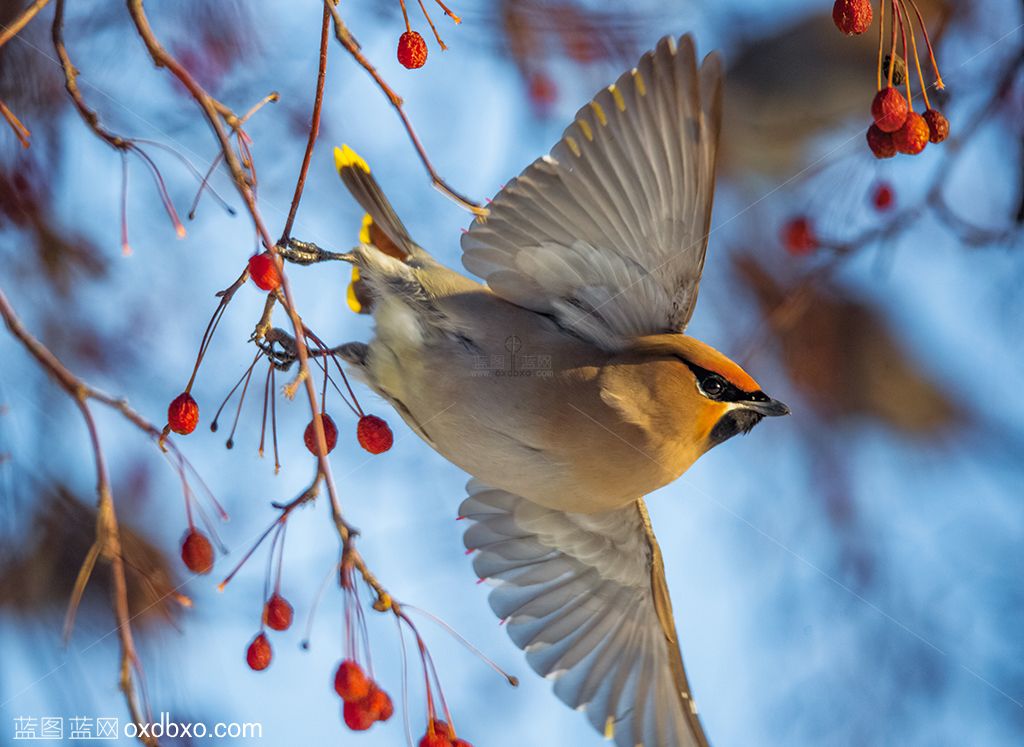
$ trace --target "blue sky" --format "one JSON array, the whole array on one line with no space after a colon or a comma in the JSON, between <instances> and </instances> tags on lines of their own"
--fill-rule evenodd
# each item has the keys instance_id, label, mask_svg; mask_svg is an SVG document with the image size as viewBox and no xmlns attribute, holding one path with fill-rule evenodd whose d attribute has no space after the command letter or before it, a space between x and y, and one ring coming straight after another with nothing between
<instances>
[{"instance_id":1,"label":"blue sky","mask_svg":"<svg viewBox=\"0 0 1024 747\"><path fill-rule=\"evenodd\" d=\"M938 446L907 443L869 422L836 426L827 436L847 467L859 524L846 535L827 521L805 436L821 426L800 409L714 451L648 502L665 556L685 660L708 733L715 745L1011 745L1024 735L1021 570L1020 444L1021 386L1019 256L999 250L968 251L928 220L885 250L894 256L881 276L867 251L844 263L839 278L884 310L896 334L928 370L986 422L1001 421L1017 436L959 432ZM478 747L603 743L531 671L499 626L465 556L456 515L467 477L423 445L379 399L360 387L364 408L386 417L397 434L393 450L372 460L354 445L354 419L337 411L341 439L331 461L348 520L363 530L360 550L394 596L441 617L523 682L515 691L429 620L416 618L436 660L459 730ZM340 596L328 590L314 619L311 651L298 650L311 602L338 552L325 504L297 512L288 533L283 590L296 607L296 627L274 637L276 662L260 675L244 667L244 648L257 628L265 553L259 555L222 594L207 577L186 582L195 604L180 623L144 639L142 650L154 707L186 720L263 722L265 744L395 745L404 742L401 716L360 736L345 731L330 681L342 648ZM85 231L115 258L109 282L81 288L79 303L101 328L133 330L135 358L94 383L125 395L155 421L186 379L216 292L236 277L254 244L246 218L226 216L207 200L184 241L176 240L138 164L133 164L129 223L134 255L118 259L119 159L69 119L58 204L63 221ZM493 54L480 27L443 28L451 50L414 75L392 61L398 23L356 6L345 11L367 54L399 89L436 167L460 191L486 197L554 142L574 110L616 73L609 67L559 79L563 95L551 119L534 118L515 70ZM335 176L330 147L347 141L368 160L414 237L446 264L459 267L458 235L470 216L431 188L397 120L365 75L335 47L331 57L323 127L294 234L335 249L355 242L361 215ZM103 620L84 621L67 651L59 648L59 615L38 626L0 615L5 660L0 670L0 742L14 715L125 715L116 688L116 652ZM301 401L279 404L283 472L256 456L259 414L255 398L247 404L234 450L202 426L181 448L233 517L220 531L232 553L217 564L219 579L274 517L269 501L289 499L305 487L311 469L300 435L308 417ZM320 10L314 2L300 8L262 7L256 16L259 51L243 78L286 99L252 120L263 214L276 232L287 210L302 144L285 132L285 106L305 116L312 93ZM738 294L724 269L728 252L757 235L766 261L786 261L776 245L777 226L792 209L840 194L852 183L839 171L816 178L810 195L796 184L777 193L728 185L716 209L706 282L690 332L733 354L756 320L733 312ZM26 498L13 465L33 465L88 492L93 481L85 437L68 404L7 344L0 396L6 407L0 438L13 459L0 467L10 505ZM138 44L99 48L82 75L112 127L171 142L199 164L213 152L206 130L181 126L186 103L143 62ZM124 517L173 555L185 521L175 478L151 446L113 416L100 419L116 479L137 458L154 467L152 495L117 498ZM195 388L206 419L252 358L246 340L262 307L262 295L246 286L231 305ZM327 266L290 271L305 321L329 342L367 338L370 324L344 310L347 269ZM982 215L1014 190L1012 165L979 159L957 176L963 203ZM402 664L392 620L370 614L375 664L397 703ZM865 184L880 173L913 190L937 163L929 153L918 162L856 163ZM697 26L701 51L719 44L712 19L669 11L644 40ZM799 406L799 396L766 354L754 374L772 394ZM984 28L957 49L964 76L980 74L987 56L970 57L997 38ZM42 313L38 287L4 287L29 324ZM865 583L844 563L847 542L873 559L873 577ZM187 204L194 186L163 159L177 205ZM841 154L858 149L864 119L834 135ZM411 678L412 732L422 734L422 695ZM160 116L154 102L180 106L173 119ZM37 434L66 433L56 445ZM237 205L224 178L218 188Z\"/></svg>"}]
</instances>

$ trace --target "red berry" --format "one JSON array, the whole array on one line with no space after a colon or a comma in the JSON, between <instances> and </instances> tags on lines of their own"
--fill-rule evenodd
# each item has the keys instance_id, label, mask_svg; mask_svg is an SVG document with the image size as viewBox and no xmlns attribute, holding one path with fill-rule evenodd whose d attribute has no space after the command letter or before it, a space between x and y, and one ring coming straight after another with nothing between
<instances>
[{"instance_id":1,"label":"red berry","mask_svg":"<svg viewBox=\"0 0 1024 747\"><path fill-rule=\"evenodd\" d=\"M933 109L927 109L924 114L923 117L929 128L929 140L933 143L941 143L948 137L949 131L949 123L945 116L937 110Z\"/></svg>"},{"instance_id":2,"label":"red berry","mask_svg":"<svg viewBox=\"0 0 1024 747\"><path fill-rule=\"evenodd\" d=\"M406 31L401 36L399 40L397 54L399 62L408 69L420 68L425 64L428 52L426 43L421 35L415 31Z\"/></svg>"},{"instance_id":3,"label":"red berry","mask_svg":"<svg viewBox=\"0 0 1024 747\"><path fill-rule=\"evenodd\" d=\"M255 285L265 291L274 291L281 285L281 278L273 256L268 252L251 256L248 262L249 274Z\"/></svg>"},{"instance_id":4,"label":"red berry","mask_svg":"<svg viewBox=\"0 0 1024 747\"><path fill-rule=\"evenodd\" d=\"M436 719L432 719L425 734L421 739L419 743L419 747L453 747L452 741L448 724L444 721Z\"/></svg>"},{"instance_id":5,"label":"red berry","mask_svg":"<svg viewBox=\"0 0 1024 747\"><path fill-rule=\"evenodd\" d=\"M923 117L915 112L909 112L903 126L893 134L893 142L899 152L910 155L915 155L923 151L929 141L930 131L927 123Z\"/></svg>"},{"instance_id":6,"label":"red berry","mask_svg":"<svg viewBox=\"0 0 1024 747\"><path fill-rule=\"evenodd\" d=\"M183 435L191 434L197 426L199 418L199 411L198 404L188 392L184 392L173 399L168 408L168 425L173 432Z\"/></svg>"},{"instance_id":7,"label":"red berry","mask_svg":"<svg viewBox=\"0 0 1024 747\"><path fill-rule=\"evenodd\" d=\"M263 615L263 620L266 625L272 629L278 631L282 631L286 630L291 626L293 618L293 609L289 602L279 594L275 592L265 604Z\"/></svg>"},{"instance_id":8,"label":"red berry","mask_svg":"<svg viewBox=\"0 0 1024 747\"><path fill-rule=\"evenodd\" d=\"M897 152L895 144L893 143L892 134L879 129L877 125L871 125L867 133L867 140L869 147L877 159L886 159L895 156Z\"/></svg>"},{"instance_id":9,"label":"red berry","mask_svg":"<svg viewBox=\"0 0 1024 747\"><path fill-rule=\"evenodd\" d=\"M336 672L334 685L337 693L346 703L361 701L370 694L370 682L357 662L348 659L341 662Z\"/></svg>"},{"instance_id":10,"label":"red berry","mask_svg":"<svg viewBox=\"0 0 1024 747\"><path fill-rule=\"evenodd\" d=\"M185 535L181 549L181 556L184 563L193 573L202 574L209 573L213 566L214 560L214 551L208 538L201 532L193 528Z\"/></svg>"},{"instance_id":11,"label":"red berry","mask_svg":"<svg viewBox=\"0 0 1024 747\"><path fill-rule=\"evenodd\" d=\"M529 97L533 104L539 109L544 110L551 106L557 100L557 89L554 83L549 76L541 72L530 74L528 81L528 91Z\"/></svg>"},{"instance_id":12,"label":"red berry","mask_svg":"<svg viewBox=\"0 0 1024 747\"><path fill-rule=\"evenodd\" d=\"M370 728L376 721L375 715L369 710L367 700L362 700L358 701L346 701L343 705L343 718L346 725L353 731L364 731Z\"/></svg>"},{"instance_id":13,"label":"red berry","mask_svg":"<svg viewBox=\"0 0 1024 747\"><path fill-rule=\"evenodd\" d=\"M338 434L337 428L333 420L329 415L322 413L320 417L323 426L327 452L330 453L336 446ZM315 455L319 455L317 447L315 429L313 420L311 420L304 431L304 442L308 450Z\"/></svg>"},{"instance_id":14,"label":"red berry","mask_svg":"<svg viewBox=\"0 0 1024 747\"><path fill-rule=\"evenodd\" d=\"M891 86L878 91L872 103L871 110L875 125L884 132L894 132L902 127L906 120L909 109L906 98L896 89Z\"/></svg>"},{"instance_id":15,"label":"red berry","mask_svg":"<svg viewBox=\"0 0 1024 747\"><path fill-rule=\"evenodd\" d=\"M255 671L261 671L265 669L270 665L272 658L272 650L269 641L264 633L259 633L250 644L247 651L246 658L249 667Z\"/></svg>"},{"instance_id":16,"label":"red berry","mask_svg":"<svg viewBox=\"0 0 1024 747\"><path fill-rule=\"evenodd\" d=\"M390 696L378 686L375 682L370 682L370 693L362 702L377 721L385 722L393 715L394 709Z\"/></svg>"},{"instance_id":17,"label":"red berry","mask_svg":"<svg viewBox=\"0 0 1024 747\"><path fill-rule=\"evenodd\" d=\"M467 741L462 739L457 739L452 743L452 747L473 747L473 745Z\"/></svg>"},{"instance_id":18,"label":"red berry","mask_svg":"<svg viewBox=\"0 0 1024 747\"><path fill-rule=\"evenodd\" d=\"M385 421L375 415L364 415L359 420L357 426L357 438L361 446L370 453L379 454L389 450L393 444L393 433Z\"/></svg>"},{"instance_id":19,"label":"red berry","mask_svg":"<svg viewBox=\"0 0 1024 747\"><path fill-rule=\"evenodd\" d=\"M810 220L805 217L797 217L787 222L783 227L781 237L784 248L793 256L800 256L808 254L815 250L819 245Z\"/></svg>"},{"instance_id":20,"label":"red berry","mask_svg":"<svg viewBox=\"0 0 1024 747\"><path fill-rule=\"evenodd\" d=\"M888 210L893 205L894 199L894 193L892 187L887 183L883 183L878 184L872 196L872 201L876 209L880 211Z\"/></svg>"},{"instance_id":21,"label":"red berry","mask_svg":"<svg viewBox=\"0 0 1024 747\"><path fill-rule=\"evenodd\" d=\"M848 35L855 35L863 33L870 26L872 19L872 13L871 0L836 0L833 9L833 20L839 30Z\"/></svg>"}]
</instances>

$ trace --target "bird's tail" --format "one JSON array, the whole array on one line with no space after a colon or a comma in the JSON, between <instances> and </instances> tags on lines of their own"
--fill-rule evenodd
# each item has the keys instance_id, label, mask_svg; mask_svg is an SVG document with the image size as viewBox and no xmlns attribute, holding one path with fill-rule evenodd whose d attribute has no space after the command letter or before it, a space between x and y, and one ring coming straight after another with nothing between
<instances>
[{"instance_id":1,"label":"bird's tail","mask_svg":"<svg viewBox=\"0 0 1024 747\"><path fill-rule=\"evenodd\" d=\"M342 181L359 204L366 211L359 236L360 243L371 246L387 255L404 261L418 249L379 185L373 177L366 161L347 145L334 149L335 164ZM371 314L373 300L366 283L360 276L358 266L353 266L352 277L347 294L347 301L350 308L357 313Z\"/></svg>"}]
</instances>

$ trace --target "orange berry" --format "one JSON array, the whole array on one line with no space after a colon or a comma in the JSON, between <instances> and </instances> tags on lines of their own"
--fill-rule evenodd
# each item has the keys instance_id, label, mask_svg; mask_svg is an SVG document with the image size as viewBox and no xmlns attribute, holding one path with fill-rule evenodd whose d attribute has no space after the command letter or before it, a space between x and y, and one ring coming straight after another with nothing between
<instances>
[{"instance_id":1,"label":"orange berry","mask_svg":"<svg viewBox=\"0 0 1024 747\"><path fill-rule=\"evenodd\" d=\"M529 98L538 109L545 110L553 104L554 104L557 98L557 88L551 78L542 72L537 72L530 75L528 81L528 90Z\"/></svg>"},{"instance_id":2,"label":"orange berry","mask_svg":"<svg viewBox=\"0 0 1024 747\"><path fill-rule=\"evenodd\" d=\"M948 137L949 131L949 123L946 117L940 111L933 109L927 109L924 114L923 117L929 128L929 141L933 143L941 143Z\"/></svg>"},{"instance_id":3,"label":"orange berry","mask_svg":"<svg viewBox=\"0 0 1024 747\"><path fill-rule=\"evenodd\" d=\"M332 418L325 413L321 413L320 417L323 426L327 453L330 453L336 446L338 434L337 428ZM311 420L304 431L304 442L308 450L315 455L319 455L317 447L314 423L316 421Z\"/></svg>"},{"instance_id":4,"label":"orange berry","mask_svg":"<svg viewBox=\"0 0 1024 747\"><path fill-rule=\"evenodd\" d=\"M272 291L277 289L281 284L280 274L273 256L268 251L260 254L253 255L248 262L248 267L250 276L256 286L265 291Z\"/></svg>"},{"instance_id":5,"label":"orange berry","mask_svg":"<svg viewBox=\"0 0 1024 747\"><path fill-rule=\"evenodd\" d=\"M899 152L910 155L916 155L923 151L929 141L930 131L927 123L923 117L915 112L909 112L903 126L893 134L893 142Z\"/></svg>"},{"instance_id":6,"label":"orange berry","mask_svg":"<svg viewBox=\"0 0 1024 747\"><path fill-rule=\"evenodd\" d=\"M181 435L187 435L194 431L199 421L199 410L198 405L192 396L187 392L183 392L172 401L168 408L168 425L172 431Z\"/></svg>"},{"instance_id":7,"label":"orange berry","mask_svg":"<svg viewBox=\"0 0 1024 747\"><path fill-rule=\"evenodd\" d=\"M368 707L366 700L358 701L346 701L343 705L343 719L347 727L354 731L364 731L368 729L375 723L376 719L374 715Z\"/></svg>"},{"instance_id":8,"label":"orange berry","mask_svg":"<svg viewBox=\"0 0 1024 747\"><path fill-rule=\"evenodd\" d=\"M893 143L892 134L879 129L878 126L873 124L869 128L867 132L867 140L869 147L876 158L881 159L887 159L895 156L897 152L895 144Z\"/></svg>"},{"instance_id":9,"label":"orange berry","mask_svg":"<svg viewBox=\"0 0 1024 747\"><path fill-rule=\"evenodd\" d=\"M253 639L248 648L246 656L247 663L250 668L255 671L261 671L265 669L270 665L272 658L272 650L269 642L265 634L261 632Z\"/></svg>"},{"instance_id":10,"label":"orange berry","mask_svg":"<svg viewBox=\"0 0 1024 747\"><path fill-rule=\"evenodd\" d=\"M202 574L209 573L214 563L214 551L208 538L201 532L193 528L186 534L182 543L181 556L184 563L193 573Z\"/></svg>"},{"instance_id":11,"label":"orange berry","mask_svg":"<svg viewBox=\"0 0 1024 747\"><path fill-rule=\"evenodd\" d=\"M892 207L894 200L894 193L892 187L887 183L884 182L877 185L872 197L872 201L875 208L880 211L885 211Z\"/></svg>"},{"instance_id":12,"label":"orange berry","mask_svg":"<svg viewBox=\"0 0 1024 747\"><path fill-rule=\"evenodd\" d=\"M263 615L263 620L266 625L272 629L278 631L282 631L286 630L291 626L293 618L293 609L289 602L279 594L275 592L265 604Z\"/></svg>"},{"instance_id":13,"label":"orange berry","mask_svg":"<svg viewBox=\"0 0 1024 747\"><path fill-rule=\"evenodd\" d=\"M883 132L894 132L902 127L907 118L909 107L906 99L896 88L888 87L879 91L872 102L871 111L875 125Z\"/></svg>"},{"instance_id":14,"label":"orange berry","mask_svg":"<svg viewBox=\"0 0 1024 747\"><path fill-rule=\"evenodd\" d=\"M453 747L448 726L446 722L434 719L428 727L427 731L418 743L418 747Z\"/></svg>"},{"instance_id":15,"label":"orange berry","mask_svg":"<svg viewBox=\"0 0 1024 747\"><path fill-rule=\"evenodd\" d=\"M833 20L839 30L848 35L857 35L863 33L870 26L873 14L870 0L836 0L833 9Z\"/></svg>"},{"instance_id":16,"label":"orange berry","mask_svg":"<svg viewBox=\"0 0 1024 747\"><path fill-rule=\"evenodd\" d=\"M393 433L385 421L375 415L364 415L359 420L357 426L357 438L361 446L370 453L379 454L389 450L393 444Z\"/></svg>"},{"instance_id":17,"label":"orange berry","mask_svg":"<svg viewBox=\"0 0 1024 747\"><path fill-rule=\"evenodd\" d=\"M819 243L810 220L806 217L801 216L792 219L783 226L781 234L781 239L784 247L788 253L794 256L802 256L811 253L818 247Z\"/></svg>"},{"instance_id":18,"label":"orange berry","mask_svg":"<svg viewBox=\"0 0 1024 747\"><path fill-rule=\"evenodd\" d=\"M414 69L421 68L426 62L428 51L426 43L422 36L417 31L406 31L400 37L397 52L398 62L408 69Z\"/></svg>"},{"instance_id":19,"label":"orange berry","mask_svg":"<svg viewBox=\"0 0 1024 747\"><path fill-rule=\"evenodd\" d=\"M362 702L377 721L384 722L390 719L394 711L393 703L389 695L374 682L370 682L370 693Z\"/></svg>"},{"instance_id":20,"label":"orange berry","mask_svg":"<svg viewBox=\"0 0 1024 747\"><path fill-rule=\"evenodd\" d=\"M370 694L370 682L363 670L358 663L352 660L346 659L341 662L336 672L334 687L339 696L347 703L361 701Z\"/></svg>"}]
</instances>

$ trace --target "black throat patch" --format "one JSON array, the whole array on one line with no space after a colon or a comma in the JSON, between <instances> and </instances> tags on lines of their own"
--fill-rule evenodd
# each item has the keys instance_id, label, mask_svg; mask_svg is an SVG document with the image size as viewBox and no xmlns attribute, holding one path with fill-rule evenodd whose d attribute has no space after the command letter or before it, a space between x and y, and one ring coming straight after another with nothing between
<instances>
[{"instance_id":1,"label":"black throat patch","mask_svg":"<svg viewBox=\"0 0 1024 747\"><path fill-rule=\"evenodd\" d=\"M742 408L738 408L729 411L719 419L709 434L709 449L741 433L746 434L765 417L760 413Z\"/></svg>"}]
</instances>

